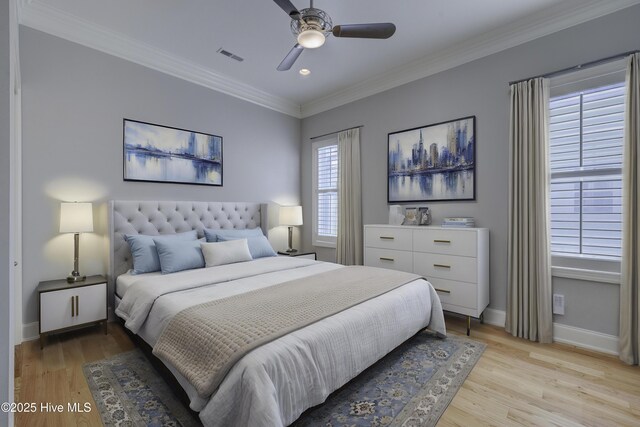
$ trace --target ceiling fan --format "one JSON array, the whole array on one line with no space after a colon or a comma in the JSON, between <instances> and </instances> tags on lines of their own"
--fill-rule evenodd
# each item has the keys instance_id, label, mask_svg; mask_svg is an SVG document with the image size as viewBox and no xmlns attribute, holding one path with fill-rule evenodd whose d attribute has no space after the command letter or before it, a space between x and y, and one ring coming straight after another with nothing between
<instances>
[{"instance_id":1,"label":"ceiling fan","mask_svg":"<svg viewBox=\"0 0 640 427\"><path fill-rule=\"evenodd\" d=\"M289 0L274 0L291 18L291 30L298 41L278 66L277 71L285 71L290 69L305 48L317 48L323 45L327 36L332 33L336 37L363 38L386 39L392 36L395 32L396 28L393 23L372 23L339 25L333 26L332 21L327 12L313 7L313 0L310 0L310 7L299 11Z\"/></svg>"}]
</instances>

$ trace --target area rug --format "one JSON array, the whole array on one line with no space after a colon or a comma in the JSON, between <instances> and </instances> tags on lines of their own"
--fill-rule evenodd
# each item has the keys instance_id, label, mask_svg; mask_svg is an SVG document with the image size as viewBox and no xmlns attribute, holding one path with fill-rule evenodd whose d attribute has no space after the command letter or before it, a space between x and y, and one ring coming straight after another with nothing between
<instances>
[{"instance_id":1,"label":"area rug","mask_svg":"<svg viewBox=\"0 0 640 427\"><path fill-rule=\"evenodd\" d=\"M465 337L449 336L445 339L436 338L432 333L424 331L414 336L343 387L332 394L323 404L308 410L295 422L293 426L359 426L434 426L437 422L484 351L485 345ZM139 349L85 365L84 372L105 426L192 426L200 423L174 394Z\"/></svg>"}]
</instances>

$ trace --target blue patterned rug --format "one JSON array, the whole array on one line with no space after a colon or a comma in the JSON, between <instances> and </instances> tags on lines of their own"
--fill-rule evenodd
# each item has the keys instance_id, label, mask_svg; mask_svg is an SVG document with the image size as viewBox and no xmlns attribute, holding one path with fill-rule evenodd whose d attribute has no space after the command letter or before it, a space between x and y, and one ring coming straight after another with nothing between
<instances>
[{"instance_id":1,"label":"blue patterned rug","mask_svg":"<svg viewBox=\"0 0 640 427\"><path fill-rule=\"evenodd\" d=\"M429 332L421 332L400 346L329 397L323 404L308 410L293 425L297 427L306 426L356 427L365 426L434 426L484 351L485 345L462 336L450 336L445 339L439 339ZM174 394L138 349L114 357L85 365L84 372L105 426L199 426L199 422Z\"/></svg>"}]
</instances>

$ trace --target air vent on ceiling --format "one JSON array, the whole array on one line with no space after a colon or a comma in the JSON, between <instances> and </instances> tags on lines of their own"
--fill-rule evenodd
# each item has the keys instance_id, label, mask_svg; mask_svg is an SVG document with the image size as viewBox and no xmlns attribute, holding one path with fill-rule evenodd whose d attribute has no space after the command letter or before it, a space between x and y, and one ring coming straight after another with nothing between
<instances>
[{"instance_id":1,"label":"air vent on ceiling","mask_svg":"<svg viewBox=\"0 0 640 427\"><path fill-rule=\"evenodd\" d=\"M228 51L223 49L224 48L219 48L217 51L217 52L222 54L239 62L242 62L244 59Z\"/></svg>"}]
</instances>

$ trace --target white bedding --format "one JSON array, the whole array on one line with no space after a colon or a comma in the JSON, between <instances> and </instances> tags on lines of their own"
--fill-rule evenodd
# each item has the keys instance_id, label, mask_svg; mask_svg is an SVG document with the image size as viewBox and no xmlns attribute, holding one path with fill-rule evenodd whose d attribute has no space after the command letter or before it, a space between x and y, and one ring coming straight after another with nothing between
<instances>
[{"instance_id":1,"label":"white bedding","mask_svg":"<svg viewBox=\"0 0 640 427\"><path fill-rule=\"evenodd\" d=\"M128 272L117 277L116 282L116 295L120 298L123 296L132 284L139 280L144 279L151 277L156 277L161 276L161 272L157 272L147 273L135 275L131 274L131 269Z\"/></svg>"},{"instance_id":2,"label":"white bedding","mask_svg":"<svg viewBox=\"0 0 640 427\"><path fill-rule=\"evenodd\" d=\"M191 408L199 413L204 424L214 426L277 426L291 424L305 409L323 402L327 396L404 341L426 326L443 336L446 332L439 299L430 284L424 280L417 280L399 288L277 339L250 352L233 367L216 392L207 401L198 398L192 386L169 365L172 371L191 399ZM148 343L153 346L170 319L181 310L196 304L237 294L341 267L340 265L290 257L273 257L242 263L188 271L167 275L144 278L132 282L124 294L116 313L125 320L128 328L137 333Z\"/></svg>"}]
</instances>

